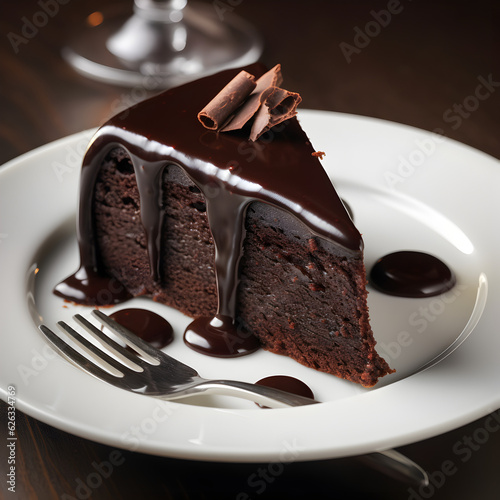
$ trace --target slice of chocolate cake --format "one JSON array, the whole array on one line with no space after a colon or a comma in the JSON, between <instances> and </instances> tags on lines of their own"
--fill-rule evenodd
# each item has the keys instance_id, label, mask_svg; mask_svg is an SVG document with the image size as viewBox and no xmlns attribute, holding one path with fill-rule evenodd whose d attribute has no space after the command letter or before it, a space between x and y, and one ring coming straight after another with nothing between
<instances>
[{"instance_id":1,"label":"slice of chocolate cake","mask_svg":"<svg viewBox=\"0 0 500 500\"><path fill-rule=\"evenodd\" d=\"M258 344L273 352L286 355L308 366L370 387L391 370L375 350L375 343L369 323L362 239L343 206L308 139L295 117L296 94L263 90L261 79L252 84L231 111L252 107L260 114L236 127L234 115L215 126L211 117L207 120L214 130L205 129L198 119L198 114L241 70L228 70L165 92L119 114L98 130L85 156L82 171L78 226L81 266L77 272L55 288L56 293L72 301L87 304L117 303L130 296L147 295L196 319L185 332L185 342L198 351L217 356L238 356L255 350ZM258 63L244 69L257 79L267 72ZM278 83L272 74L271 87L277 88ZM258 100L257 106L248 102Z\"/></svg>"}]
</instances>

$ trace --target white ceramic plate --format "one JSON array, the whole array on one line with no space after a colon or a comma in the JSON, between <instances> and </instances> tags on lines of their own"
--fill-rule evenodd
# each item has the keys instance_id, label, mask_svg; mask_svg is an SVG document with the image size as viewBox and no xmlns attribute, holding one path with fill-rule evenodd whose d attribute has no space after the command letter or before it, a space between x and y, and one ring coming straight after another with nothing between
<instances>
[{"instance_id":1,"label":"white ceramic plate","mask_svg":"<svg viewBox=\"0 0 500 500\"><path fill-rule=\"evenodd\" d=\"M500 240L497 225L500 202L496 192L500 183L500 161L465 146L414 128L368 118L317 111L302 111L299 116L317 150L327 151L324 164L342 196L353 209L357 226L364 235L366 264L369 269L378 257L395 250L414 249L436 254L456 272L458 285L445 295L424 300L388 297L371 289L368 300L379 351L397 371L371 390L306 368L287 358L264 352L226 361L191 352L182 342L182 333L189 320L175 311L141 298L120 307L146 307L163 313L174 326L176 339L166 351L196 368L202 376L255 381L267 375L287 374L306 381L322 404L300 408L261 410L251 403L227 398L213 398L185 403L166 403L112 388L77 369L53 353L35 327L38 320L54 326L57 319L68 319L76 312L90 313L86 308L66 304L51 293L52 287L77 268L78 260L74 230L80 161L92 132L79 133L23 155L0 169L0 317L2 348L0 352L0 395L5 400L9 384L16 387L17 409L73 434L118 447L173 457L228 461L284 461L328 458L365 453L424 439L467 423L500 407L499 321L500 277L497 263ZM409 377L414 370L452 343L464 328L470 330L476 325L467 341L442 362L428 370Z\"/></svg>"}]
</instances>

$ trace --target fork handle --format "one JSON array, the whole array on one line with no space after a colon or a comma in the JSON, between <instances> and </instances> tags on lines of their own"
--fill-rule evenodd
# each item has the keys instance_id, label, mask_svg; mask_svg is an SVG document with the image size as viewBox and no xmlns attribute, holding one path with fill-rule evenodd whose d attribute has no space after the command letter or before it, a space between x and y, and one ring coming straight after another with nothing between
<instances>
[{"instance_id":1,"label":"fork handle","mask_svg":"<svg viewBox=\"0 0 500 500\"><path fill-rule=\"evenodd\" d=\"M200 394L210 394L225 395L239 398L249 400L266 407L274 408L295 407L320 403L313 399L297 395L269 387L239 381L225 380L205 380L190 389L188 393L184 392L185 397Z\"/></svg>"}]
</instances>

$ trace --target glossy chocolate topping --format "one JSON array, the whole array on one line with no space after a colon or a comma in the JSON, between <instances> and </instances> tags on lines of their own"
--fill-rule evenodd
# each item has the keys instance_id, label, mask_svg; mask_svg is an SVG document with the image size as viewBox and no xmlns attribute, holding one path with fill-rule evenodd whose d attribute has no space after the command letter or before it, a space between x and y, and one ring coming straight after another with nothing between
<instances>
[{"instance_id":1,"label":"glossy chocolate topping","mask_svg":"<svg viewBox=\"0 0 500 500\"><path fill-rule=\"evenodd\" d=\"M162 349L173 341L173 329L170 323L163 317L151 311L137 308L127 308L115 312L109 315L115 321L158 349Z\"/></svg>"},{"instance_id":2,"label":"glossy chocolate topping","mask_svg":"<svg viewBox=\"0 0 500 500\"><path fill-rule=\"evenodd\" d=\"M435 296L450 290L456 283L455 275L446 264L436 257L423 252L411 251L399 251L387 255L379 259L372 268L370 275L370 282L376 289L390 295L414 298L421 298Z\"/></svg>"},{"instance_id":3,"label":"glossy chocolate topping","mask_svg":"<svg viewBox=\"0 0 500 500\"><path fill-rule=\"evenodd\" d=\"M208 218L215 246L218 299L217 316L234 319L239 265L243 240L245 236L244 221L246 209L252 201L258 200L287 210L308 226L312 234L322 237L340 246L348 256L361 255L362 240L314 152L313 148L295 117L272 129L255 142L249 142L243 132L219 133L205 129L198 121L197 114L240 70L236 69L222 72L167 91L117 115L98 130L89 147L82 167L78 231L78 237L81 259L81 269L56 288L55 292L72 301L87 304L99 304L100 284L93 287L88 278L99 271L92 211L94 187L101 163L110 150L119 146L125 149L131 158L140 194L141 218L147 239L151 276L159 281L161 263L159 258L162 222L161 198L161 181L164 168L173 164L181 167L206 197ZM262 65L256 64L243 69L259 78L266 70ZM86 275L86 287L77 278ZM120 301L120 296L107 303Z\"/></svg>"}]
</instances>

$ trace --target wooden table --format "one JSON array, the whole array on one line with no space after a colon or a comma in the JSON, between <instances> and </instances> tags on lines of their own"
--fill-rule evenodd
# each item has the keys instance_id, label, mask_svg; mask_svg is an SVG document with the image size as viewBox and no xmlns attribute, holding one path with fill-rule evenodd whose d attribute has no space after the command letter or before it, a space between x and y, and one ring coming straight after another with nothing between
<instances>
[{"instance_id":1,"label":"wooden table","mask_svg":"<svg viewBox=\"0 0 500 500\"><path fill-rule=\"evenodd\" d=\"M313 1L307 2L275 0L271 2L224 0L210 4L228 7L258 27L265 39L264 63L282 63L288 88L301 92L304 108L323 109L376 117L431 130L442 129L447 135L500 159L499 121L500 113L500 9L494 1L459 2L394 0L374 2ZM289 463L275 475L269 474L269 464L204 463L151 456L110 447L75 437L18 412L16 417L18 441L16 494L6 492L7 461L5 451L0 455L1 489L6 498L93 498L97 499L160 498L278 498L471 499L497 499L500 495L500 432L492 432L478 444L473 438L485 424L485 417L448 433L399 449L420 464L431 474L431 486L423 491L391 479L363 465L355 458ZM89 13L103 5L98 0L49 0L38 2L19 0L2 4L0 62L0 163L68 134L97 126L131 98L130 90L88 80L75 73L58 55L66 38ZM44 4L57 2L57 11L44 25L42 16L35 34L23 42L11 34L21 35L25 20L33 20ZM1 402L1 443L6 443L7 404ZM491 83L485 99L473 99L482 78ZM460 460L455 451L457 446L468 447L467 460ZM2 349L7 349L9 332L1 331ZM97 464L115 464L95 475ZM249 479L260 476L259 487ZM451 474L449 461L456 465Z\"/></svg>"}]
</instances>

